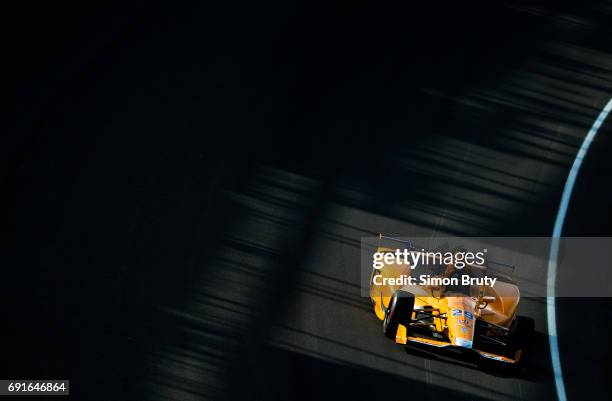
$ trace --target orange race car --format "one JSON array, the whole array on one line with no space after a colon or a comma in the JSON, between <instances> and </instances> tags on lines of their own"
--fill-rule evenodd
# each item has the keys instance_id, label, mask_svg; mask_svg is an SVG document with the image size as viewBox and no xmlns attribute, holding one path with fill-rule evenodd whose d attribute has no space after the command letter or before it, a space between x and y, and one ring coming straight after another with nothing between
<instances>
[{"instance_id":1,"label":"orange race car","mask_svg":"<svg viewBox=\"0 0 612 401\"><path fill-rule=\"evenodd\" d=\"M384 335L398 343L430 352L443 350L445 354L456 354L471 357L482 367L524 367L525 354L529 346L534 329L534 319L516 315L520 297L519 290L509 277L499 274L494 274L484 265L466 264L460 269L451 264L436 263L413 270L405 263L386 263L380 268L373 268L370 280L370 296L376 315L382 322ZM398 278L419 275L424 280L414 280L412 285L406 285ZM395 249L378 247L377 253L393 253ZM485 283L484 277L495 285L481 285L469 283ZM428 252L421 249L415 252Z\"/></svg>"}]
</instances>

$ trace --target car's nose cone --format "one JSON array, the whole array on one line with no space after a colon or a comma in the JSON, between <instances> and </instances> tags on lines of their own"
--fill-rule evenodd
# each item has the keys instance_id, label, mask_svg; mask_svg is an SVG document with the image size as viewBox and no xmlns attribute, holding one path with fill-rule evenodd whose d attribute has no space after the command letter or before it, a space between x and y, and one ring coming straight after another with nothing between
<instances>
[{"instance_id":1,"label":"car's nose cone","mask_svg":"<svg viewBox=\"0 0 612 401\"><path fill-rule=\"evenodd\" d=\"M470 340L468 340L460 338L456 338L455 341L455 345L458 346L471 349L472 347L473 342Z\"/></svg>"}]
</instances>

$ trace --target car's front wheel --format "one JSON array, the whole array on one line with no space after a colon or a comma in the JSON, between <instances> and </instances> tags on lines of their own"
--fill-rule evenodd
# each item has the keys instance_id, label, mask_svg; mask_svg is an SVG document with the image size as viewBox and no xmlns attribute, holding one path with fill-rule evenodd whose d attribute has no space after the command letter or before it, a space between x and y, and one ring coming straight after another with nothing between
<instances>
[{"instance_id":1,"label":"car's front wheel","mask_svg":"<svg viewBox=\"0 0 612 401\"><path fill-rule=\"evenodd\" d=\"M407 329L411 319L414 307L414 295L408 292L399 290L394 293L386 310L383 322L383 331L385 336L391 339L395 339L399 325L403 324Z\"/></svg>"},{"instance_id":2,"label":"car's front wheel","mask_svg":"<svg viewBox=\"0 0 612 401\"><path fill-rule=\"evenodd\" d=\"M521 368L525 368L525 363L529 353L535 329L535 321L531 318L523 316L517 316L516 328L512 340L513 349L516 351L520 351L520 359L518 364Z\"/></svg>"},{"instance_id":3,"label":"car's front wheel","mask_svg":"<svg viewBox=\"0 0 612 401\"><path fill-rule=\"evenodd\" d=\"M526 362L529 355L529 351L533 338L535 323L533 319L525 316L517 316L516 320L513 324L509 346L509 352L507 356L517 358L518 356L518 361L514 364L508 364L504 362L481 358L479 362L479 367L484 370L501 373L519 374L526 371Z\"/></svg>"}]
</instances>

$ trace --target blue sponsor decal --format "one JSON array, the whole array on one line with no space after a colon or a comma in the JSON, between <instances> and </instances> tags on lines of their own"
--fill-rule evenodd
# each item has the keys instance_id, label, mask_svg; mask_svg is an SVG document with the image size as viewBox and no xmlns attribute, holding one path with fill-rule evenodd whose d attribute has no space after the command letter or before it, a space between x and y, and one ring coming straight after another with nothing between
<instances>
[{"instance_id":1,"label":"blue sponsor decal","mask_svg":"<svg viewBox=\"0 0 612 401\"><path fill-rule=\"evenodd\" d=\"M457 309L453 309L455 310L452 310L452 316L461 316L462 314L462 310Z\"/></svg>"},{"instance_id":2,"label":"blue sponsor decal","mask_svg":"<svg viewBox=\"0 0 612 401\"><path fill-rule=\"evenodd\" d=\"M467 311L464 312L465 318L466 316L469 320L473 320L473 314Z\"/></svg>"}]
</instances>

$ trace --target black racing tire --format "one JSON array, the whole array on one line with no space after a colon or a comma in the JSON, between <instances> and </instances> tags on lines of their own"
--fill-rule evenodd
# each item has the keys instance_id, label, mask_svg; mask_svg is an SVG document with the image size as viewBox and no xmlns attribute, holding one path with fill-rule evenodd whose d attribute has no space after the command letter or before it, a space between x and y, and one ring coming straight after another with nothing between
<instances>
[{"instance_id":1,"label":"black racing tire","mask_svg":"<svg viewBox=\"0 0 612 401\"><path fill-rule=\"evenodd\" d=\"M507 355L512 357L517 350L521 350L521 354L518 363L514 364L510 364L481 357L478 364L480 369L488 372L504 374L519 375L527 371L526 363L528 359L535 329L535 323L533 319L525 316L518 316L512 326L512 330L510 344L510 349L513 355Z\"/></svg>"},{"instance_id":2,"label":"black racing tire","mask_svg":"<svg viewBox=\"0 0 612 401\"><path fill-rule=\"evenodd\" d=\"M390 300L388 308L387 308L383 322L383 332L386 337L395 340L399 324L403 324L407 329L411 319L414 308L415 299L413 294L408 292L399 290L394 293Z\"/></svg>"},{"instance_id":3,"label":"black racing tire","mask_svg":"<svg viewBox=\"0 0 612 401\"><path fill-rule=\"evenodd\" d=\"M515 332L513 334L512 345L514 351L521 350L521 356L518 365L521 369L525 368L529 353L533 340L535 329L535 321L531 318L523 316L517 316Z\"/></svg>"},{"instance_id":4,"label":"black racing tire","mask_svg":"<svg viewBox=\"0 0 612 401\"><path fill-rule=\"evenodd\" d=\"M531 340L531 336L532 337L535 330L535 322L532 318L524 316L517 316L515 326L513 337L513 343L516 345L527 345L527 342Z\"/></svg>"}]
</instances>

